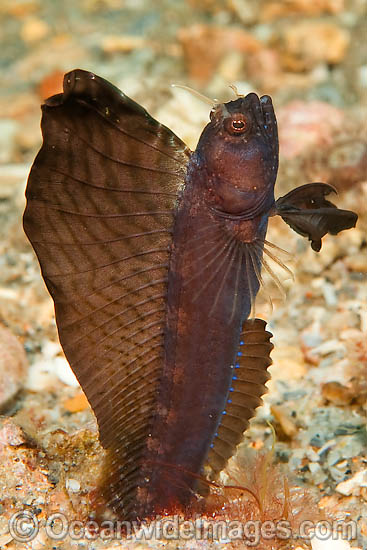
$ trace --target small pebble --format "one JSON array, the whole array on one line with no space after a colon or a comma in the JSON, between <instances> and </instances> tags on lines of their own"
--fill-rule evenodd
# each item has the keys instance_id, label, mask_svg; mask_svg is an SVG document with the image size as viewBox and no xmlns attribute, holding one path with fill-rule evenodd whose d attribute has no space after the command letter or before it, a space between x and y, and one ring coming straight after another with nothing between
<instances>
[{"instance_id":1,"label":"small pebble","mask_svg":"<svg viewBox=\"0 0 367 550\"><path fill-rule=\"evenodd\" d=\"M68 411L72 413L80 412L88 408L89 407L89 403L84 393L80 392L75 396L67 400L63 403L64 408Z\"/></svg>"},{"instance_id":2,"label":"small pebble","mask_svg":"<svg viewBox=\"0 0 367 550\"><path fill-rule=\"evenodd\" d=\"M338 304L338 300L334 285L328 282L324 282L324 283L321 288L325 301L327 305L332 307L337 305Z\"/></svg>"},{"instance_id":3,"label":"small pebble","mask_svg":"<svg viewBox=\"0 0 367 550\"><path fill-rule=\"evenodd\" d=\"M360 494L362 487L367 487L367 469L360 471L353 476L349 479L338 484L335 490L346 496L352 495L357 496Z\"/></svg>"},{"instance_id":4,"label":"small pebble","mask_svg":"<svg viewBox=\"0 0 367 550\"><path fill-rule=\"evenodd\" d=\"M308 458L313 462L319 462L320 458L320 457L319 453L317 453L311 448L309 448L306 452L307 459Z\"/></svg>"},{"instance_id":5,"label":"small pebble","mask_svg":"<svg viewBox=\"0 0 367 550\"><path fill-rule=\"evenodd\" d=\"M110 36L105 37L102 42L101 46L103 51L108 54L119 53L127 53L140 48L147 46L146 40L142 37L138 36Z\"/></svg>"},{"instance_id":6,"label":"small pebble","mask_svg":"<svg viewBox=\"0 0 367 550\"><path fill-rule=\"evenodd\" d=\"M343 357L346 352L346 349L344 344L341 342L335 339L336 340L329 340L312 349L311 353L314 355L318 355L325 356L331 353L333 353L338 352L342 354Z\"/></svg>"},{"instance_id":7,"label":"small pebble","mask_svg":"<svg viewBox=\"0 0 367 550\"><path fill-rule=\"evenodd\" d=\"M42 348L42 352L45 359L50 359L55 357L61 353L62 353L61 345L57 342L47 340L43 343Z\"/></svg>"},{"instance_id":8,"label":"small pebble","mask_svg":"<svg viewBox=\"0 0 367 550\"><path fill-rule=\"evenodd\" d=\"M347 461L342 461L334 465L329 467L329 472L333 480L337 483L343 482L345 479L349 468L348 463L345 462Z\"/></svg>"},{"instance_id":9,"label":"small pebble","mask_svg":"<svg viewBox=\"0 0 367 550\"><path fill-rule=\"evenodd\" d=\"M349 32L333 23L329 22L305 21L301 20L292 23L285 31L283 40L285 49L283 62L287 68L293 71L302 71L306 69L310 69L319 63L324 62L330 64L337 64L342 61L346 53L350 40Z\"/></svg>"},{"instance_id":10,"label":"small pebble","mask_svg":"<svg viewBox=\"0 0 367 550\"><path fill-rule=\"evenodd\" d=\"M279 137L281 154L287 158L292 158L304 153L307 148L313 148L324 147L332 142L336 131L342 126L345 116L342 110L335 107L325 102L318 101L306 102L298 100L294 100L279 109L277 115L279 130ZM320 259L319 255L316 259Z\"/></svg>"},{"instance_id":11,"label":"small pebble","mask_svg":"<svg viewBox=\"0 0 367 550\"><path fill-rule=\"evenodd\" d=\"M40 83L38 87L38 94L42 101L50 97L55 94L62 93L63 89L63 84L64 72L59 70L55 70L45 76Z\"/></svg>"},{"instance_id":12,"label":"small pebble","mask_svg":"<svg viewBox=\"0 0 367 550\"><path fill-rule=\"evenodd\" d=\"M312 332L307 330L302 333L301 337L305 347L310 348L314 348L318 346L322 343L322 337L319 332Z\"/></svg>"},{"instance_id":13,"label":"small pebble","mask_svg":"<svg viewBox=\"0 0 367 550\"><path fill-rule=\"evenodd\" d=\"M367 273L367 255L365 251L350 256L346 258L345 259L345 263L349 270L353 271L354 272Z\"/></svg>"},{"instance_id":14,"label":"small pebble","mask_svg":"<svg viewBox=\"0 0 367 550\"><path fill-rule=\"evenodd\" d=\"M80 485L79 481L71 478L67 478L65 483L66 487L67 490L73 493L76 493L80 491Z\"/></svg>"},{"instance_id":15,"label":"small pebble","mask_svg":"<svg viewBox=\"0 0 367 550\"><path fill-rule=\"evenodd\" d=\"M29 44L30 43L36 42L41 40L47 36L50 30L46 22L41 19L33 17L31 17L25 21L20 33L21 37L25 43Z\"/></svg>"},{"instance_id":16,"label":"small pebble","mask_svg":"<svg viewBox=\"0 0 367 550\"><path fill-rule=\"evenodd\" d=\"M335 381L327 382L322 386L322 396L328 401L337 405L347 405L352 401L354 396L351 390L339 382Z\"/></svg>"},{"instance_id":17,"label":"small pebble","mask_svg":"<svg viewBox=\"0 0 367 550\"><path fill-rule=\"evenodd\" d=\"M8 544L12 542L13 541L13 537L11 534L7 533L5 534L0 535L0 548L6 548Z\"/></svg>"},{"instance_id":18,"label":"small pebble","mask_svg":"<svg viewBox=\"0 0 367 550\"><path fill-rule=\"evenodd\" d=\"M363 141L359 139L351 139L337 144L331 147L327 154L327 165L330 171L329 178L325 181L333 181L333 184L339 189L349 187L358 182L366 180L367 164L367 144Z\"/></svg>"},{"instance_id":19,"label":"small pebble","mask_svg":"<svg viewBox=\"0 0 367 550\"><path fill-rule=\"evenodd\" d=\"M50 361L46 360L37 361L30 366L25 384L26 389L34 392L49 391L57 383L57 379L56 374L52 373L50 365Z\"/></svg>"},{"instance_id":20,"label":"small pebble","mask_svg":"<svg viewBox=\"0 0 367 550\"><path fill-rule=\"evenodd\" d=\"M202 85L206 84L215 75L222 60L228 53L239 52L243 56L246 54L252 54L261 48L261 43L250 33L239 27L225 27L201 24L196 24L180 29L178 33L178 39L182 47L184 59L189 76L194 80Z\"/></svg>"},{"instance_id":21,"label":"small pebble","mask_svg":"<svg viewBox=\"0 0 367 550\"><path fill-rule=\"evenodd\" d=\"M7 163L12 161L13 152L15 147L15 141L16 135L18 131L18 125L16 121L11 119L3 118L0 121L0 161L2 164Z\"/></svg>"},{"instance_id":22,"label":"small pebble","mask_svg":"<svg viewBox=\"0 0 367 550\"><path fill-rule=\"evenodd\" d=\"M304 363L302 351L299 346L282 345L282 346L276 346L272 352L272 357L274 365L271 369L272 379L276 380L280 379L285 380L303 378L307 371Z\"/></svg>"},{"instance_id":23,"label":"small pebble","mask_svg":"<svg viewBox=\"0 0 367 550\"><path fill-rule=\"evenodd\" d=\"M28 361L23 346L17 338L7 328L0 326L0 408L6 404L9 400L13 398L23 385L24 380L28 369Z\"/></svg>"},{"instance_id":24,"label":"small pebble","mask_svg":"<svg viewBox=\"0 0 367 550\"><path fill-rule=\"evenodd\" d=\"M277 19L281 17L289 17L290 15L307 16L313 16L327 14L336 14L343 13L344 7L345 9L344 0L314 0L311 2L308 0L301 0L283 1L275 0L262 3L259 15L261 19L268 20Z\"/></svg>"},{"instance_id":25,"label":"small pebble","mask_svg":"<svg viewBox=\"0 0 367 550\"><path fill-rule=\"evenodd\" d=\"M23 430L9 418L5 417L2 420L0 417L0 445L16 447L24 444L26 440Z\"/></svg>"},{"instance_id":26,"label":"small pebble","mask_svg":"<svg viewBox=\"0 0 367 550\"><path fill-rule=\"evenodd\" d=\"M313 483L317 485L321 483L325 482L328 476L327 474L318 463L312 463L312 462L308 464L308 465L312 478Z\"/></svg>"},{"instance_id":27,"label":"small pebble","mask_svg":"<svg viewBox=\"0 0 367 550\"><path fill-rule=\"evenodd\" d=\"M311 539L311 544L312 550L353 550L350 545L348 541L344 540L336 540L329 537L326 540L325 537L319 538L317 536Z\"/></svg>"},{"instance_id":28,"label":"small pebble","mask_svg":"<svg viewBox=\"0 0 367 550\"><path fill-rule=\"evenodd\" d=\"M65 384L72 387L79 387L79 383L77 379L67 361L65 357L56 357L54 360L54 364L55 372L58 378Z\"/></svg>"},{"instance_id":29,"label":"small pebble","mask_svg":"<svg viewBox=\"0 0 367 550\"><path fill-rule=\"evenodd\" d=\"M274 405L271 408L271 412L276 420L280 425L281 429L285 435L289 438L291 438L297 433L297 429L296 425L282 406Z\"/></svg>"}]
</instances>

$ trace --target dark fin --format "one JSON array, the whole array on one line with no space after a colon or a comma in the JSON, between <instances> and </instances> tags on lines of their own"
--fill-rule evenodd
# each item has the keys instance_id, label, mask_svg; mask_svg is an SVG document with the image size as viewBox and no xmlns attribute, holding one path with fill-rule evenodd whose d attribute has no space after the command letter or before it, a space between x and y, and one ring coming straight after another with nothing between
<instances>
[{"instance_id":1,"label":"dark fin","mask_svg":"<svg viewBox=\"0 0 367 550\"><path fill-rule=\"evenodd\" d=\"M31 170L26 193L27 205L24 216L24 229L37 254L46 284L55 303L56 319L61 343L67 358L90 402L98 421L101 442L109 450L108 485L105 494L109 503L116 501L120 511L133 500L141 470L140 465L149 437L150 423L156 409L155 399L162 368L163 330L166 301L166 285L175 208L183 182L188 158L188 148L171 131L154 120L145 110L104 80L86 71L77 70L65 76L65 92L49 99L43 107L42 129L44 142Z\"/></svg>"},{"instance_id":2,"label":"dark fin","mask_svg":"<svg viewBox=\"0 0 367 550\"><path fill-rule=\"evenodd\" d=\"M328 184L315 182L310 184L303 185L294 189L284 196L277 199L274 214L280 215L287 224L296 232L310 240L312 249L318 252L322 247L321 239L328 233L335 235L343 230L355 227L358 216L354 212L346 210L341 210L332 203L324 198L332 192L337 193L335 188Z\"/></svg>"},{"instance_id":3,"label":"dark fin","mask_svg":"<svg viewBox=\"0 0 367 550\"><path fill-rule=\"evenodd\" d=\"M261 397L267 391L265 384L270 377L267 371L272 362L270 356L273 345L270 341L272 334L265 330L266 322L260 319L252 319L244 322L240 340L237 362L234 367L234 374L231 389L228 394L225 410L217 430L217 434L214 439L212 448L208 455L206 469L211 480L215 480L221 471L225 468L228 461L236 452L236 447L242 442L244 431L248 428L249 420L255 415L255 410L262 402Z\"/></svg>"}]
</instances>

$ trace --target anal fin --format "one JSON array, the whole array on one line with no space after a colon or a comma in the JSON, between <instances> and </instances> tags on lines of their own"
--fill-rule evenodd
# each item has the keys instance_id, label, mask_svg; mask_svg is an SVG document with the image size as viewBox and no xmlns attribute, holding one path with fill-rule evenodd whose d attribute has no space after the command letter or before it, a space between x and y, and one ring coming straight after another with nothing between
<instances>
[{"instance_id":1,"label":"anal fin","mask_svg":"<svg viewBox=\"0 0 367 550\"><path fill-rule=\"evenodd\" d=\"M266 370L271 364L270 354L274 346L270 341L272 334L266 330L266 322L260 319L251 319L244 322L240 338L240 344L237 356L237 361L234 365L232 383L225 406L225 412L218 427L211 449L208 455L205 470L211 480L215 480L226 465L229 459L235 454L237 446L242 442L243 435L249 424L249 420L254 416L255 410L262 402L261 396L266 392L265 382L271 377Z\"/></svg>"}]
</instances>

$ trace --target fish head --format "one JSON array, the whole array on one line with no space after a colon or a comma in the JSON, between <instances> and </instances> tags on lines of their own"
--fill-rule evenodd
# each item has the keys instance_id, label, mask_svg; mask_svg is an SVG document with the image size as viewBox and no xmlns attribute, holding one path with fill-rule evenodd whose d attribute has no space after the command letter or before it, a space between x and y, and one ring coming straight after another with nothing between
<instances>
[{"instance_id":1,"label":"fish head","mask_svg":"<svg viewBox=\"0 0 367 550\"><path fill-rule=\"evenodd\" d=\"M250 219L271 209L274 204L274 188L278 167L278 139L276 118L270 96L258 97L254 92L233 101L215 105L210 114L210 123L203 129L195 154L197 161L205 172L205 190L206 200L214 210L224 217L235 217L241 219Z\"/></svg>"}]
</instances>

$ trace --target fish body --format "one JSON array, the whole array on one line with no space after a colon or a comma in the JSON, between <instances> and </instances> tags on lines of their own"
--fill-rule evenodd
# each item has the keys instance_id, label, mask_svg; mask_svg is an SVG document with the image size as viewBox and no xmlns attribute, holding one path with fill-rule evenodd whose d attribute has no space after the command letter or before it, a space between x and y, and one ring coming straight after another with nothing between
<instances>
[{"instance_id":1,"label":"fish body","mask_svg":"<svg viewBox=\"0 0 367 550\"><path fill-rule=\"evenodd\" d=\"M246 98L231 102L214 110L211 123L204 129L196 150L189 161L185 185L176 214L168 280L167 311L165 338L165 360L159 393L157 422L152 431L152 442L159 459L164 463L180 466L184 470L175 472L176 483L167 484L165 471L161 467L149 475L149 490L160 498L164 492L166 502L189 501L198 481L186 472L201 473L228 401L240 344L240 335L243 323L250 314L251 300L257 293L259 284L253 265L242 249L243 240L250 246L254 240L263 242L266 233L268 213L274 204L274 186L276 170L264 170L264 165L277 166L277 147L265 137L254 116L253 109L262 110L259 98L252 94ZM246 120L246 131L233 135L225 129L232 120ZM264 193L255 193L253 187L262 188ZM249 210L255 213L248 218Z\"/></svg>"},{"instance_id":2,"label":"fish body","mask_svg":"<svg viewBox=\"0 0 367 550\"><path fill-rule=\"evenodd\" d=\"M336 233L355 224L356 214L338 209L323 197L332 190L324 184L305 185L274 201L274 187L278 165L278 144L276 120L270 97L253 94L216 106L193 154L176 135L156 121L139 105L95 74L77 69L65 75L64 93L50 98L43 107L42 127L44 143L34 162L27 185L24 229L38 256L44 280L55 303L56 322L62 347L96 415L101 442L107 451L101 494L120 519L140 519L175 510L185 511L200 490L199 477L215 480L235 451L264 392L272 345L264 321L248 318L260 285L268 217L279 213L295 231L309 237L315 250L321 248L321 237L328 232Z\"/></svg>"}]
</instances>

